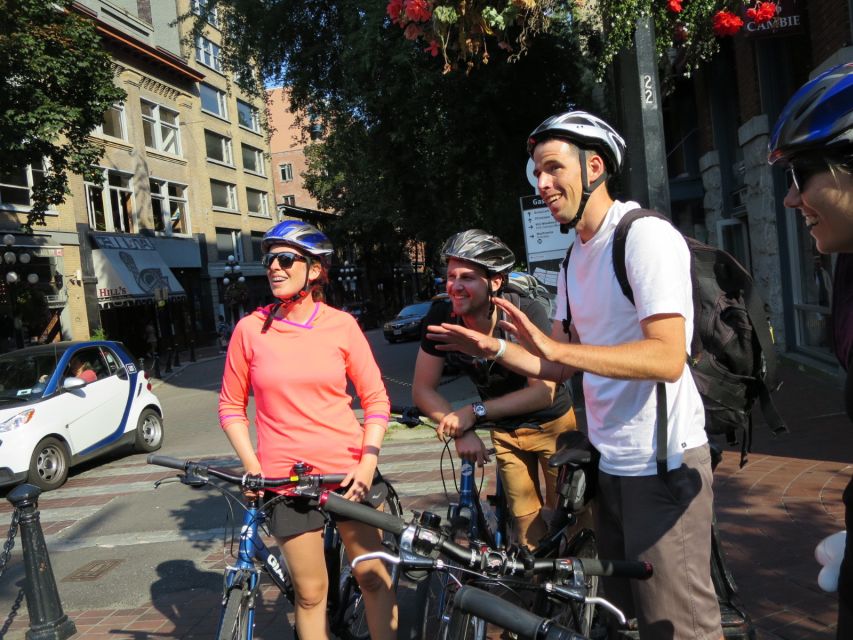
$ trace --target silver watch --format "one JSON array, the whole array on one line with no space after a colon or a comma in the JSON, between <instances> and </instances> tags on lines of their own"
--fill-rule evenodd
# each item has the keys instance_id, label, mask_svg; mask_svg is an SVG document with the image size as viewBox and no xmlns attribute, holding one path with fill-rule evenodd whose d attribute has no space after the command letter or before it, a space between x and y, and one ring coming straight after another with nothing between
<instances>
[{"instance_id":1,"label":"silver watch","mask_svg":"<svg viewBox=\"0 0 853 640\"><path fill-rule=\"evenodd\" d=\"M481 422L487 415L487 411L485 406L483 402L473 402L472 405L473 411L477 422Z\"/></svg>"}]
</instances>

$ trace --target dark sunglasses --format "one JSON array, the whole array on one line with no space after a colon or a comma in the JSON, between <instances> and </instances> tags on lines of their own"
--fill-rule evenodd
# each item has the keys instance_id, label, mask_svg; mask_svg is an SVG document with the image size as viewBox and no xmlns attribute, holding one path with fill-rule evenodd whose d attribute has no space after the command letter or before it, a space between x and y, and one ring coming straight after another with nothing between
<instances>
[{"instance_id":1,"label":"dark sunglasses","mask_svg":"<svg viewBox=\"0 0 853 640\"><path fill-rule=\"evenodd\" d=\"M261 260L262 265L267 269L271 268L273 262L277 260L280 268L285 269L289 269L293 266L294 262L307 262L307 260L304 256L291 252L279 252L275 253L268 253L263 256Z\"/></svg>"},{"instance_id":2,"label":"dark sunglasses","mask_svg":"<svg viewBox=\"0 0 853 640\"><path fill-rule=\"evenodd\" d=\"M805 161L803 160L796 160L789 163L786 169L786 172L789 188L792 183L801 194L805 188L809 180L814 176L827 170L828 166L825 162L818 160Z\"/></svg>"}]
</instances>

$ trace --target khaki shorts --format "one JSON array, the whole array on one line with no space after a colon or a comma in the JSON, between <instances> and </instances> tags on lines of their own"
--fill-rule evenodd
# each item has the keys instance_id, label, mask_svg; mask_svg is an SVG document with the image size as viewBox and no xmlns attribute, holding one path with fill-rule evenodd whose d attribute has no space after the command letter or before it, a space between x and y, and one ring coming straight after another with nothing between
<instances>
[{"instance_id":1,"label":"khaki shorts","mask_svg":"<svg viewBox=\"0 0 853 640\"><path fill-rule=\"evenodd\" d=\"M500 475L509 510L513 517L524 517L538 512L544 504L552 508L556 503L556 489L557 469L548 468L548 461L556 451L556 439L563 432L577 429L574 410L570 409L565 415L542 425L542 430L521 428L511 432L493 431L492 436ZM540 466L545 476L545 500L543 501L539 478Z\"/></svg>"},{"instance_id":2,"label":"khaki shorts","mask_svg":"<svg viewBox=\"0 0 853 640\"><path fill-rule=\"evenodd\" d=\"M684 451L682 466L668 472L664 479L658 476L620 477L599 471L597 538L600 558L650 561L654 568L654 576L646 581L605 578L603 585L607 597L629 617L638 617L640 635L645 640L718 640L722 635L719 606L710 575L711 535L713 494L709 446L705 445Z\"/></svg>"}]
</instances>

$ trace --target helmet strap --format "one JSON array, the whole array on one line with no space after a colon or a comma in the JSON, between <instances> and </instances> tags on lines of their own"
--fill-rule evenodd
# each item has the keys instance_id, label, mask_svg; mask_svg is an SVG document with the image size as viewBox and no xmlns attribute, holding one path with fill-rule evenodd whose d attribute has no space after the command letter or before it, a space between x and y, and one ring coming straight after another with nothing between
<instances>
[{"instance_id":1,"label":"helmet strap","mask_svg":"<svg viewBox=\"0 0 853 640\"><path fill-rule=\"evenodd\" d=\"M284 299L280 299L280 303L276 307L276 312L280 306L284 305L288 307L305 298L309 295L310 289L309 275L310 269L313 263L310 257L306 256L306 273L305 282L302 289L294 295Z\"/></svg>"},{"instance_id":2,"label":"helmet strap","mask_svg":"<svg viewBox=\"0 0 853 640\"><path fill-rule=\"evenodd\" d=\"M568 233L569 229L574 229L580 221L584 212L587 203L593 192L608 178L608 174L606 170L595 180L590 184L588 183L586 163L586 150L578 148L578 153L581 172L582 191L577 213L568 223L560 223L560 233Z\"/></svg>"},{"instance_id":3,"label":"helmet strap","mask_svg":"<svg viewBox=\"0 0 853 640\"><path fill-rule=\"evenodd\" d=\"M274 304L262 327L261 333L263 334L268 331L274 318L278 311L281 306L280 302Z\"/></svg>"}]
</instances>

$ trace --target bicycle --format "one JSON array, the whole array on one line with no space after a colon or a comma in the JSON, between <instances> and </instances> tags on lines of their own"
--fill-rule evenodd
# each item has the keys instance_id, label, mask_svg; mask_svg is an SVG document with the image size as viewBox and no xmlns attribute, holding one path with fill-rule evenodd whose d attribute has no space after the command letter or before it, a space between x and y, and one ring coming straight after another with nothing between
<instances>
[{"instance_id":1,"label":"bicycle","mask_svg":"<svg viewBox=\"0 0 853 640\"><path fill-rule=\"evenodd\" d=\"M309 488L299 492L314 499L322 510L363 522L393 534L399 541L397 555L382 551L365 554L354 559L352 564L371 559L380 559L405 569L445 573L452 576L453 587L449 591L447 623L443 625L437 640L471 640L485 638L485 622L490 616L475 610L458 614L453 612L459 592L470 585L487 586L501 585L511 590L532 589L544 592L565 602L579 602L586 606L603 606L624 626L626 622L624 614L602 597L588 595L585 575L602 576L606 575L640 579L650 578L654 570L649 563L637 561L609 561L587 558L561 558L553 559L535 558L528 554L501 549L465 547L449 539L446 529L441 529L439 515L425 512L408 523L400 519L348 501L328 491ZM549 621L547 627L527 637L534 638L547 637L547 629L565 629L573 633L571 640L584 640L584 636L558 622ZM512 630L510 621L500 618L495 621ZM451 559L451 564L433 556L436 552ZM455 573L463 574L469 579L465 585ZM546 576L546 581L532 581L532 576ZM506 611L511 603L499 598ZM540 622L548 618L534 614Z\"/></svg>"},{"instance_id":2,"label":"bicycle","mask_svg":"<svg viewBox=\"0 0 853 640\"><path fill-rule=\"evenodd\" d=\"M597 558L597 549L594 532L584 527L568 538L568 531L577 523L577 514L591 497L592 491L587 485L583 469L594 464L592 448L580 432L569 432L562 435L559 449L548 465L558 469L557 489L558 503L548 524L548 533L531 553L538 558L569 556ZM492 548L507 548L511 522L499 474L494 495L486 496L492 512L487 512L481 501L479 488L474 484L474 463L462 460L458 488L459 502L449 501L448 514L451 535L466 538L471 545L485 544ZM421 638L432 638L441 633L443 626L447 624L447 593L451 573L432 575L417 586L416 601L424 613L419 625ZM576 601L570 601L567 607L540 593L533 605L535 611L554 617L558 616L563 623L579 630L585 635L590 635L596 625L595 608ZM410 428L420 425L435 427L422 420L417 407L392 407L392 413L400 416L398 421ZM595 596L599 587L598 576L588 575L586 589ZM500 424L481 423L475 429L509 428Z\"/></svg>"},{"instance_id":3,"label":"bicycle","mask_svg":"<svg viewBox=\"0 0 853 640\"><path fill-rule=\"evenodd\" d=\"M262 506L258 491L288 486L287 495L299 495L299 490L341 483L346 474L312 474L310 465L296 465L290 477L268 479L247 474L241 475L197 461L177 459L159 455L149 455L147 463L183 471L178 477L182 483L195 488L206 486L212 477L254 492L256 497L245 497L245 503L213 483L231 502L239 504L244 510L238 549L234 564L225 568L220 621L216 636L217 640L252 640L253 634L256 602L259 598L260 572L264 572L293 605L295 595L285 561L266 546L261 537L268 516L267 511L279 498L274 498ZM331 631L342 640L369 640L361 591L353 575L333 519L328 519L323 532L325 562L329 577L327 614ZM397 494L391 484L385 481L389 490L382 508L392 517L401 517L402 511ZM394 538L386 535L385 544L392 550L396 545ZM396 569L392 574L392 581L397 582ZM383 479L378 471L373 481Z\"/></svg>"}]
</instances>

